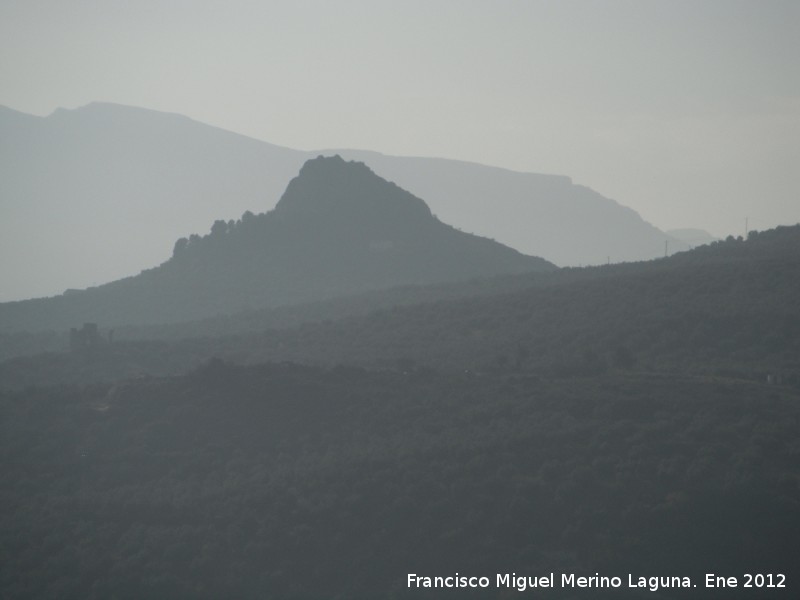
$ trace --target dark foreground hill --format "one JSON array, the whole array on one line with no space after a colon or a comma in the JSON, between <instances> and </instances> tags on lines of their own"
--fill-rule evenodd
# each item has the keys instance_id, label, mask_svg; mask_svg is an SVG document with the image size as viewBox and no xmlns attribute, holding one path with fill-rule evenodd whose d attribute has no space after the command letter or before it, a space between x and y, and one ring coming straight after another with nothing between
<instances>
[{"instance_id":1,"label":"dark foreground hill","mask_svg":"<svg viewBox=\"0 0 800 600\"><path fill-rule=\"evenodd\" d=\"M472 295L323 321L336 304L314 304L316 322L250 335L104 344L70 352L20 358L0 364L0 595L4 598L504 598L535 595L560 600L588 598L796 598L800 576L795 545L800 533L798 425L800 421L800 226L731 239L653 263L548 272L505 283L496 295L471 282ZM408 590L409 573L430 577L460 575L489 577L486 590ZM496 579L509 572L523 577L555 574L555 589L518 591ZM562 585L562 575L619 577L621 588L570 588ZM708 573L736 578L736 588L707 589ZM331 366L230 363L289 359ZM273 318L256 310L241 318Z\"/></svg>"},{"instance_id":2,"label":"dark foreground hill","mask_svg":"<svg viewBox=\"0 0 800 600\"><path fill-rule=\"evenodd\" d=\"M800 529L797 432L800 396L788 388L702 378L620 376L552 380L527 377L382 373L344 367L328 370L296 366L235 367L215 361L189 376L98 386L67 387L0 393L0 459L4 467L0 490L0 594L4 599L41 598L506 598L533 595L550 598L796 598L800 583L796 547ZM492 584L486 590L408 590L407 574L487 576ZM496 583L498 574L538 576L555 573L556 589L519 591ZM561 575L621 577L621 589L562 588ZM706 572L737 578L737 589L705 589ZM664 588L658 577L689 577L692 589ZM746 573L768 576L761 583L787 587L744 588ZM647 587L629 588L629 574L636 583L643 576Z\"/></svg>"},{"instance_id":3,"label":"dark foreground hill","mask_svg":"<svg viewBox=\"0 0 800 600\"><path fill-rule=\"evenodd\" d=\"M135 323L164 323L239 311L243 309L294 304L405 284L426 284L507 273L555 270L553 265L542 259L523 255L492 240L460 232L436 219L422 200L377 176L362 163L346 162L339 157L319 158L307 162L289 186L274 210L257 216L247 212L238 222L217 221L206 237L181 238L176 244L172 258L160 266L133 277L83 291L73 291L62 296L0 305L0 330L13 331L71 327L89 320L111 326Z\"/></svg>"}]
</instances>

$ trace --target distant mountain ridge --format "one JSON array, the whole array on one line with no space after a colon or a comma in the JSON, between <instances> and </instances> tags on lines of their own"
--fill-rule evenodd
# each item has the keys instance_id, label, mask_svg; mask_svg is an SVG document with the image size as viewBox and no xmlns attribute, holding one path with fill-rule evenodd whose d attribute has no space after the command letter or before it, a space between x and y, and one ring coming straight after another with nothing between
<instances>
[{"instance_id":1,"label":"distant mountain ridge","mask_svg":"<svg viewBox=\"0 0 800 600\"><path fill-rule=\"evenodd\" d=\"M179 115L106 103L95 103L73 110L60 109L44 119L5 108L0 109L0 201L4 218L0 222L0 301L59 294L68 288L83 288L129 276L167 259L175 239L206 230L215 219L238 219L246 210L257 213L269 210L305 161L321 153L292 150L207 125ZM358 150L338 150L345 159L363 161L378 174L427 201L434 215L460 229L496 239L526 254L541 256L562 266L648 259L662 256L667 235L644 221L633 211L585 187L574 185L568 177L525 173L455 160L390 156ZM678 241L670 240L670 252L684 248Z\"/></svg>"},{"instance_id":2,"label":"distant mountain ridge","mask_svg":"<svg viewBox=\"0 0 800 600\"><path fill-rule=\"evenodd\" d=\"M196 122L184 116L110 104L96 103L74 110L58 110L44 119L5 109L0 112L0 200L3 217L0 221L0 301L58 294L69 288L86 288L129 276L166 261L177 238L206 230L215 219L238 218L248 209L261 213L272 205L309 155Z\"/></svg>"},{"instance_id":3,"label":"distant mountain ridge","mask_svg":"<svg viewBox=\"0 0 800 600\"><path fill-rule=\"evenodd\" d=\"M460 232L435 218L424 201L377 176L362 163L346 162L340 157L318 157L305 164L272 211L258 215L247 212L239 222L216 220L209 235L183 238L176 242L171 260L135 276L83 291L73 291L59 297L0 304L0 330L11 331L67 328L90 320L111 326L133 323L163 323L236 312L243 309L295 304L405 284L428 284L501 274L556 270L555 266L540 258L527 256L491 240Z\"/></svg>"},{"instance_id":4,"label":"distant mountain ridge","mask_svg":"<svg viewBox=\"0 0 800 600\"><path fill-rule=\"evenodd\" d=\"M344 158L363 161L383 177L394 181L428 201L434 212L461 229L494 238L525 253L543 257L560 266L581 266L645 260L662 257L664 253L664 242L668 241L670 253L687 250L691 247L644 221L639 214L585 186L575 184L568 176L520 172L480 164L448 159L391 156L367 151L336 149Z\"/></svg>"},{"instance_id":5,"label":"distant mountain ridge","mask_svg":"<svg viewBox=\"0 0 800 600\"><path fill-rule=\"evenodd\" d=\"M695 228L683 228L681 229L672 229L667 231L668 235L686 244L692 248L703 245L709 244L719 240L719 239L708 232L704 230Z\"/></svg>"}]
</instances>

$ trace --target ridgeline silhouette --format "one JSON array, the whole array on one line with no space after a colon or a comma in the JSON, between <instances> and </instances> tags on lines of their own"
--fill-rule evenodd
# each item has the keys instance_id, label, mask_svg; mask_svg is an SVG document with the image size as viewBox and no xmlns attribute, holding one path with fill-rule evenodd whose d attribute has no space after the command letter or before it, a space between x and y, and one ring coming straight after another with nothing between
<instances>
[{"instance_id":1,"label":"ridgeline silhouette","mask_svg":"<svg viewBox=\"0 0 800 600\"><path fill-rule=\"evenodd\" d=\"M248 212L238 221L216 221L208 235L179 239L168 262L135 276L83 291L71 291L59 297L0 304L0 331L65 328L88 321L110 325L180 321L256 308L294 304L405 284L426 284L503 274L553 270L557 267L540 258L526 256L494 241L458 231L436 219L422 200L377 176L364 164L321 156L306 163L272 212L256 215Z\"/></svg>"},{"instance_id":2,"label":"ridgeline silhouette","mask_svg":"<svg viewBox=\"0 0 800 600\"><path fill-rule=\"evenodd\" d=\"M636 212L564 176L522 172L449 159L392 156L358 150L300 151L278 146L194 121L184 116L107 103L94 103L72 110L59 109L47 117L36 117L0 107L0 195L4 202L4 218L0 222L4 252L0 254L0 302L61 294L66 288L83 288L120 279L163 262L176 238L204 230L216 219L237 219L247 210L258 213L271 209L304 162L321 154L340 154L345 159L365 162L372 170L424 200L441 220L470 233L491 237L528 255L542 256L560 266L596 264L651 259L663 256L665 239L671 252L689 248L643 220Z\"/></svg>"}]
</instances>

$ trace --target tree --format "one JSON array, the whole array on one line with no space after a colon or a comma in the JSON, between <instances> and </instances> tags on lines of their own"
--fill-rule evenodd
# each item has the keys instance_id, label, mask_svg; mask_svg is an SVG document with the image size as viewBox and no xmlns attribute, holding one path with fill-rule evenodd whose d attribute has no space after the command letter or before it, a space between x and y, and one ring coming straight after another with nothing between
<instances>
[{"instance_id":1,"label":"tree","mask_svg":"<svg viewBox=\"0 0 800 600\"><path fill-rule=\"evenodd\" d=\"M223 220L216 220L211 228L211 236L220 236L225 234L228 230L228 224Z\"/></svg>"}]
</instances>

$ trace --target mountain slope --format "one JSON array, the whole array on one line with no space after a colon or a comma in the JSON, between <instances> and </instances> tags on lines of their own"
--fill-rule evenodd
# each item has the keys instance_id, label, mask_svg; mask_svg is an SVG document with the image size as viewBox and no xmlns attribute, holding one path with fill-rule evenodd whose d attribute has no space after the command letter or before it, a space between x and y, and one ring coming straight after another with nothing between
<instances>
[{"instance_id":1,"label":"mountain slope","mask_svg":"<svg viewBox=\"0 0 800 600\"><path fill-rule=\"evenodd\" d=\"M74 110L59 110L44 119L5 109L0 109L0 275L0 301L59 294L68 288L83 288L128 276L168 258L174 239L205 230L214 219L235 220L248 210L258 213L269 209L304 161L319 154L280 147L193 121L183 116L111 104L96 103ZM446 159L394 157L370 152L340 151L343 157L365 161L375 172L428 201L434 214L464 231L492 237L527 254L545 257L561 265L592 264L661 257L667 235L643 221L635 212L563 177L518 172ZM683 247L673 239L669 250L677 251Z\"/></svg>"},{"instance_id":2,"label":"mountain slope","mask_svg":"<svg viewBox=\"0 0 800 600\"><path fill-rule=\"evenodd\" d=\"M464 230L495 238L525 253L544 257L561 266L578 266L653 259L664 256L664 242L668 240L670 253L687 250L689 246L644 221L635 211L601 195L588 187L574 184L569 177L518 172L469 162L441 159L387 156L374 152L350 150L334 150L346 158L365 162L381 176L399 183L406 189L428 201L432 209L450 223Z\"/></svg>"},{"instance_id":3,"label":"mountain slope","mask_svg":"<svg viewBox=\"0 0 800 600\"><path fill-rule=\"evenodd\" d=\"M800 393L772 386L670 377L660 381L620 377L544 381L473 376L467 373L445 376L277 365L243 368L215 362L189 375L100 386L33 388L13 394L0 392L0 454L4 459L0 594L6 600L38 598L194 598L342 598L355 599L506 598L591 599L696 598L796 598L791 589L800 575L795 549L800 527L797 484L797 423L800 418ZM407 588L406 574L556 573L653 574L655 566L663 573L690 576L702 587L705 573L784 573L787 588L724 590L724 595L635 589L551 590L539 595L507 589L442 591Z\"/></svg>"},{"instance_id":4,"label":"mountain slope","mask_svg":"<svg viewBox=\"0 0 800 600\"><path fill-rule=\"evenodd\" d=\"M300 303L402 284L425 284L499 274L554 270L554 266L543 259L525 256L496 242L457 231L434 218L425 202L379 177L362 163L349 163L338 157L309 160L291 183L273 211L257 216L247 212L239 222L216 221L209 236L183 238L175 245L173 257L160 266L136 276L80 292L71 292L60 297L0 304L0 331L68 328L84 321L98 321L106 325L170 322L253 308Z\"/></svg>"},{"instance_id":5,"label":"mountain slope","mask_svg":"<svg viewBox=\"0 0 800 600\"><path fill-rule=\"evenodd\" d=\"M265 210L264 200L277 198L308 155L198 123L183 116L98 102L76 110L59 110L44 119L8 110L0 111L0 202L3 217L0 221L0 301L59 294L69 288L84 288L128 276L166 260L176 238L205 230L215 218L237 218L246 210Z\"/></svg>"},{"instance_id":6,"label":"mountain slope","mask_svg":"<svg viewBox=\"0 0 800 600\"><path fill-rule=\"evenodd\" d=\"M698 375L765 382L767 375L779 376L785 385L800 386L800 225L752 234L747 241L728 240L656 261L503 277L502 293L491 294L477 285L421 293L418 305L400 289L400 302L390 302L394 290L354 300L351 313L332 302L298 311L254 311L224 319L163 329L152 337L174 341L147 341L148 329L141 330L137 342L124 342L125 331L120 331L119 342L89 353L46 354L0 362L0 388L21 388L36 383L107 381L144 373L162 375L183 372L214 356L239 363L290 362L333 366L343 364L389 369L412 364L444 370L543 376L584 376L626 372L663 377ZM279 323L287 316L296 326L283 328Z\"/></svg>"},{"instance_id":7,"label":"mountain slope","mask_svg":"<svg viewBox=\"0 0 800 600\"><path fill-rule=\"evenodd\" d=\"M229 341L228 347L214 346L216 356L256 361L283 360L316 364L348 363L374 367L392 366L398 358L408 358L417 364L449 369L493 369L574 374L602 372L610 368L639 368L649 371L713 373L758 380L771 373L782 373L785 381L800 382L800 263L800 225L763 232L743 242L733 239L653 262L564 271L543 277L529 288L495 296L475 297L381 311L369 315Z\"/></svg>"}]
</instances>

